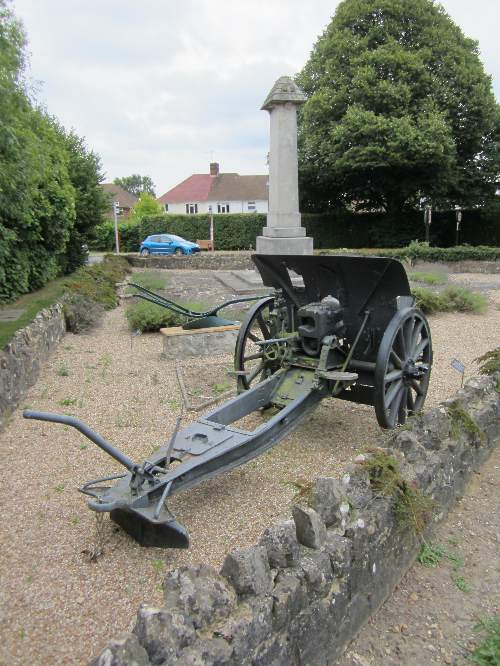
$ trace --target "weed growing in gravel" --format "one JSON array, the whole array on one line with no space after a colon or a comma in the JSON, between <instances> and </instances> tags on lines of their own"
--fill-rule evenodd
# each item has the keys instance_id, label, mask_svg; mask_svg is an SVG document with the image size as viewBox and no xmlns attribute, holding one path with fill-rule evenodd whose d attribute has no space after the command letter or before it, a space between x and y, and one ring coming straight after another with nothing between
<instances>
[{"instance_id":1,"label":"weed growing in gravel","mask_svg":"<svg viewBox=\"0 0 500 666\"><path fill-rule=\"evenodd\" d=\"M108 369L112 363L112 359L111 355L107 354L104 354L104 355L100 357L98 363L102 366L101 375L104 378Z\"/></svg>"},{"instance_id":2,"label":"weed growing in gravel","mask_svg":"<svg viewBox=\"0 0 500 666\"><path fill-rule=\"evenodd\" d=\"M62 406L72 406L76 404L77 403L77 399L71 398L66 398L62 400L57 403Z\"/></svg>"},{"instance_id":3,"label":"weed growing in gravel","mask_svg":"<svg viewBox=\"0 0 500 666\"><path fill-rule=\"evenodd\" d=\"M483 355L474 360L480 364L479 370L480 374L491 375L496 372L500 371L500 347L497 347L496 349L489 351Z\"/></svg>"},{"instance_id":4,"label":"weed growing in gravel","mask_svg":"<svg viewBox=\"0 0 500 666\"><path fill-rule=\"evenodd\" d=\"M212 384L212 389L215 394L219 394L223 393L231 388L232 386L230 383L226 382L222 382L220 383L216 383Z\"/></svg>"},{"instance_id":5,"label":"weed growing in gravel","mask_svg":"<svg viewBox=\"0 0 500 666\"><path fill-rule=\"evenodd\" d=\"M80 523L80 518L78 516L74 516L73 518L72 516L71 523L72 525L76 525Z\"/></svg>"},{"instance_id":6,"label":"weed growing in gravel","mask_svg":"<svg viewBox=\"0 0 500 666\"><path fill-rule=\"evenodd\" d=\"M469 593L471 590L470 586L468 585L463 577L464 576L452 576L452 579L457 588L461 591L465 593Z\"/></svg>"},{"instance_id":7,"label":"weed growing in gravel","mask_svg":"<svg viewBox=\"0 0 500 666\"><path fill-rule=\"evenodd\" d=\"M64 484L59 484L54 487L54 489L55 491L60 493L63 492L65 487Z\"/></svg>"},{"instance_id":8,"label":"weed growing in gravel","mask_svg":"<svg viewBox=\"0 0 500 666\"><path fill-rule=\"evenodd\" d=\"M447 274L439 272L420 272L416 271L408 274L409 279L412 281L421 282L431 285L441 285L446 283L448 279Z\"/></svg>"},{"instance_id":9,"label":"weed growing in gravel","mask_svg":"<svg viewBox=\"0 0 500 666\"><path fill-rule=\"evenodd\" d=\"M70 374L69 367L64 363L62 363L57 370L57 374L62 377L68 376Z\"/></svg>"},{"instance_id":10,"label":"weed growing in gravel","mask_svg":"<svg viewBox=\"0 0 500 666\"><path fill-rule=\"evenodd\" d=\"M500 615L482 619L473 629L482 635L483 639L479 646L473 651L469 657L470 661L481 666L497 666L500 662Z\"/></svg>"},{"instance_id":11,"label":"weed growing in gravel","mask_svg":"<svg viewBox=\"0 0 500 666\"><path fill-rule=\"evenodd\" d=\"M454 403L448 407L448 417L451 423L451 432L454 438L458 439L463 431L473 438L481 440L486 436L474 420L459 403Z\"/></svg>"},{"instance_id":12,"label":"weed growing in gravel","mask_svg":"<svg viewBox=\"0 0 500 666\"><path fill-rule=\"evenodd\" d=\"M288 481L284 483L293 489L294 493L294 501L302 502L310 506L312 505L313 495L313 484L311 480L305 479L297 479L293 481Z\"/></svg>"},{"instance_id":13,"label":"weed growing in gravel","mask_svg":"<svg viewBox=\"0 0 500 666\"><path fill-rule=\"evenodd\" d=\"M163 571L165 564L166 563L162 560L160 559L156 559L152 561L152 565L156 573L160 573Z\"/></svg>"},{"instance_id":14,"label":"weed growing in gravel","mask_svg":"<svg viewBox=\"0 0 500 666\"><path fill-rule=\"evenodd\" d=\"M439 544L432 544L427 542L423 542L420 552L417 558L420 564L430 567L434 567L440 564L443 559L446 559L452 563L454 572L463 567L463 561L459 558L456 555Z\"/></svg>"}]
</instances>

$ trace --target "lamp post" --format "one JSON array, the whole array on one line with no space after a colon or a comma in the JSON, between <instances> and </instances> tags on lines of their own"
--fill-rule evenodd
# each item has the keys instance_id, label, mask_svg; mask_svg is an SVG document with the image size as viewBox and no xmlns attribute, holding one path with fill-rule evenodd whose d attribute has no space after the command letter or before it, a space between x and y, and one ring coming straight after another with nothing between
<instances>
[{"instance_id":1,"label":"lamp post","mask_svg":"<svg viewBox=\"0 0 500 666\"><path fill-rule=\"evenodd\" d=\"M114 224L115 234L115 244L116 254L120 254L119 240L118 227L119 203L119 201L113 201Z\"/></svg>"},{"instance_id":2,"label":"lamp post","mask_svg":"<svg viewBox=\"0 0 500 666\"><path fill-rule=\"evenodd\" d=\"M455 246L459 246L459 237L460 227L462 219L462 210L460 206L455 206L456 218L456 229L455 242Z\"/></svg>"}]
</instances>

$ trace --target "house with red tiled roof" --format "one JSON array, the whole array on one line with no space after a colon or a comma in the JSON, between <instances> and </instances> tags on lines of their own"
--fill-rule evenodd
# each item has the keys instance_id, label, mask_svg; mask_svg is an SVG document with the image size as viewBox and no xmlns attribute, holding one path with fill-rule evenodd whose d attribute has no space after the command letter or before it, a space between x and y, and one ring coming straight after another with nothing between
<instances>
[{"instance_id":1,"label":"house with red tiled roof","mask_svg":"<svg viewBox=\"0 0 500 666\"><path fill-rule=\"evenodd\" d=\"M158 202L162 205L167 213L182 213L186 214L209 213L268 213L268 175L240 175L236 173L219 173L219 163L213 162L210 166L210 172L206 174L193 174L158 198Z\"/></svg>"}]
</instances>

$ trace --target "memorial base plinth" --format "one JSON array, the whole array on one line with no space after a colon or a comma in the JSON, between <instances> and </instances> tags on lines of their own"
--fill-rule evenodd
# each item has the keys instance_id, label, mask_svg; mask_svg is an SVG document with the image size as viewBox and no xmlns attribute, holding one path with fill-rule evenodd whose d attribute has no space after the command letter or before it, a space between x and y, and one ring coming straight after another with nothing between
<instances>
[{"instance_id":1,"label":"memorial base plinth","mask_svg":"<svg viewBox=\"0 0 500 666\"><path fill-rule=\"evenodd\" d=\"M276 237L258 236L256 240L256 250L257 254L278 254L301 255L313 255L313 237Z\"/></svg>"}]
</instances>

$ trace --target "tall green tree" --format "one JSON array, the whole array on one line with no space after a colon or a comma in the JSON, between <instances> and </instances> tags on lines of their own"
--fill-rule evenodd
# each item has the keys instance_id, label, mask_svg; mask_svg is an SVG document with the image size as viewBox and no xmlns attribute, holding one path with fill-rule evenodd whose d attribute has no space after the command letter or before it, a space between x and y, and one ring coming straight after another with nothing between
<instances>
[{"instance_id":1,"label":"tall green tree","mask_svg":"<svg viewBox=\"0 0 500 666\"><path fill-rule=\"evenodd\" d=\"M467 38L440 6L431 0L345 0L338 6L335 16L315 45L309 60L296 79L309 97L299 113L299 151L301 182L304 209L323 209L341 203L353 203L359 208L383 208L394 216L423 197L433 203L471 205L482 205L492 200L499 181L500 162L498 150L500 115L492 90L490 77L486 74L480 59L477 42Z\"/></svg>"},{"instance_id":2,"label":"tall green tree","mask_svg":"<svg viewBox=\"0 0 500 666\"><path fill-rule=\"evenodd\" d=\"M122 187L127 191L138 198L144 192L149 194L153 197L156 197L154 184L152 180L149 176L142 176L138 174L133 174L133 175L121 178L116 178L113 183Z\"/></svg>"},{"instance_id":3,"label":"tall green tree","mask_svg":"<svg viewBox=\"0 0 500 666\"><path fill-rule=\"evenodd\" d=\"M63 256L60 261L61 269L66 273L76 268L83 263L86 257L85 247L95 236L95 229L103 220L108 207L108 202L106 194L100 185L104 179L100 157L93 151L87 147L84 139L80 137L72 130L67 132L60 126L59 130L68 154L68 174L74 190L75 222L70 234Z\"/></svg>"}]
</instances>

